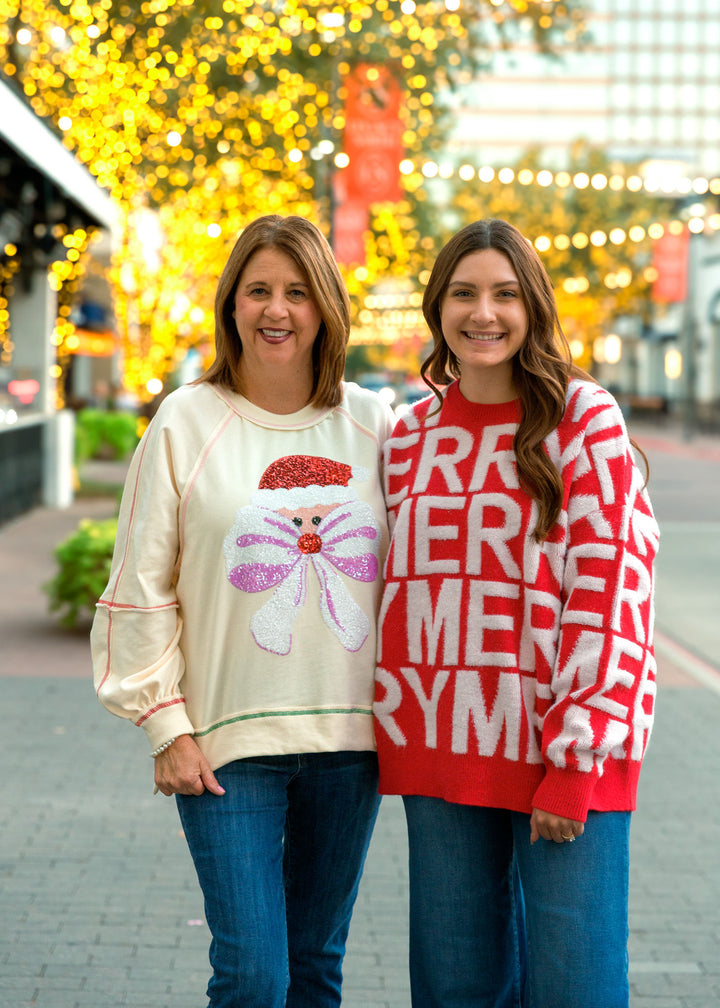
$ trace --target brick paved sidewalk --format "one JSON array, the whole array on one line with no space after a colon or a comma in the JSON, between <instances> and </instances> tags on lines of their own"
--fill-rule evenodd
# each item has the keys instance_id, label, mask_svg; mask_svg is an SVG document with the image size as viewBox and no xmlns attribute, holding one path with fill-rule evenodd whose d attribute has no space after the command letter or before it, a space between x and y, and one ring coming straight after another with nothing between
<instances>
[{"instance_id":1,"label":"brick paved sidewalk","mask_svg":"<svg viewBox=\"0 0 720 1008\"><path fill-rule=\"evenodd\" d=\"M3 736L3 815L0 825L0 1005L5 1008L201 1008L207 975L207 932L200 895L172 801L152 796L150 770L144 736L99 708L88 680L14 677L1 680L6 727ZM720 695L688 684L663 689L655 733L647 759L633 829L630 956L633 1008L710 1008L720 1002L720 875L718 862L719 808L708 796L717 794L716 765L707 755L717 751L716 726L720 717ZM406 903L407 895L406 844L401 803L385 798L361 888L348 946L344 1004L348 1008L408 1008Z\"/></svg>"}]
</instances>

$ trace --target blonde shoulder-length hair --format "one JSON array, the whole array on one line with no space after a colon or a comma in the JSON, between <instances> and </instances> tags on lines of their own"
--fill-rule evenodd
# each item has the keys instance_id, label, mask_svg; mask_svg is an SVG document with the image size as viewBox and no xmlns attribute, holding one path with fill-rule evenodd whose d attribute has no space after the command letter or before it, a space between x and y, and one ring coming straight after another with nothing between
<instances>
[{"instance_id":1,"label":"blonde shoulder-length hair","mask_svg":"<svg viewBox=\"0 0 720 1008\"><path fill-rule=\"evenodd\" d=\"M219 280L215 300L215 360L197 381L223 385L238 392L238 367L243 348L233 317L235 297L240 278L251 256L262 249L271 248L279 250L291 259L306 278L322 321L313 348L313 385L310 403L319 407L332 407L338 405L342 397L341 383L344 374L346 350L350 332L350 306L348 293L329 244L316 226L301 216L266 215L256 219L243 229L234 246Z\"/></svg>"}]
</instances>

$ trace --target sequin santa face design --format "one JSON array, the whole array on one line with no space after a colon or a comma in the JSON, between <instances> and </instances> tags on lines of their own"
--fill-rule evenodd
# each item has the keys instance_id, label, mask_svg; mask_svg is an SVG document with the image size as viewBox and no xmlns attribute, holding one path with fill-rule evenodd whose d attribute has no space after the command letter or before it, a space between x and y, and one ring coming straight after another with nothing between
<instances>
[{"instance_id":1,"label":"sequin santa face design","mask_svg":"<svg viewBox=\"0 0 720 1008\"><path fill-rule=\"evenodd\" d=\"M260 648L283 656L291 651L293 626L306 600L309 573L313 569L320 585L320 605L323 621L348 651L359 651L370 632L370 618L353 599L341 575L363 582L373 582L379 573L378 550L380 530L371 507L360 499L348 480L367 478L367 473L352 469L349 465L326 458L299 455L280 458L267 468L249 505L240 509L224 544L228 581L242 592L257 593L274 589L272 595L250 619L251 634Z\"/></svg>"}]
</instances>

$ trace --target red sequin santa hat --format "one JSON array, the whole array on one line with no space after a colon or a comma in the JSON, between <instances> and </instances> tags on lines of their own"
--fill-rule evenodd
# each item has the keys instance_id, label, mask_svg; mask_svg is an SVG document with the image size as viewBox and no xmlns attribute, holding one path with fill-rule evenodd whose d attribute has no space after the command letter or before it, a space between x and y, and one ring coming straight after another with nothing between
<instances>
[{"instance_id":1,"label":"red sequin santa hat","mask_svg":"<svg viewBox=\"0 0 720 1008\"><path fill-rule=\"evenodd\" d=\"M260 481L258 489L251 497L252 504L267 509L273 510L343 503L358 499L358 494L349 484L350 479L366 480L369 472L361 467L352 467L348 464L323 457L300 455L281 457L267 467Z\"/></svg>"}]
</instances>

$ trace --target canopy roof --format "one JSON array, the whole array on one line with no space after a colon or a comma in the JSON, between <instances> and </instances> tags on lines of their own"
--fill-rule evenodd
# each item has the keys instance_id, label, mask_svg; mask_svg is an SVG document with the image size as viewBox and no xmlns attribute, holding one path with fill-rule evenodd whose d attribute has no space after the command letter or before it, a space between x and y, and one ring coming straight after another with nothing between
<instances>
[{"instance_id":1,"label":"canopy roof","mask_svg":"<svg viewBox=\"0 0 720 1008\"><path fill-rule=\"evenodd\" d=\"M115 205L90 173L50 130L4 81L0 81L0 159L10 149L54 186L59 196L70 203L95 225L111 229L117 217ZM22 197L19 191L15 195L14 205L17 209ZM14 189L5 178L8 194ZM19 178L15 174L14 183ZM10 175L9 171L0 174Z\"/></svg>"}]
</instances>

